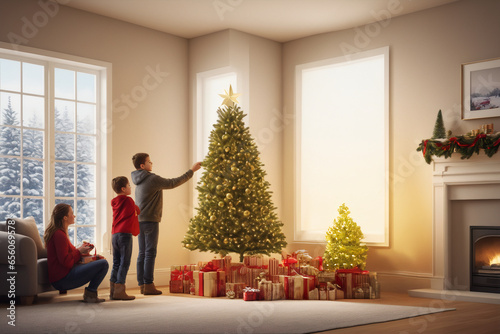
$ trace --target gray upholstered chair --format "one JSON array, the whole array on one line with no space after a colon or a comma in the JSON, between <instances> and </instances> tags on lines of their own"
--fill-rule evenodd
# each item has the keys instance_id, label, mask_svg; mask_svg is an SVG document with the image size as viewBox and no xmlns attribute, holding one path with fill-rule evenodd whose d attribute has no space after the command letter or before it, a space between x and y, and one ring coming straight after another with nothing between
<instances>
[{"instance_id":1,"label":"gray upholstered chair","mask_svg":"<svg viewBox=\"0 0 500 334\"><path fill-rule=\"evenodd\" d=\"M43 246L34 218L30 217L25 219L12 219L15 223L10 225L6 223L10 220L0 222L0 260L0 296L6 296L10 299L13 299L12 291L21 304L32 304L38 293L55 290L51 285L49 281L48 274L47 255L46 250ZM15 250L15 260L14 267L10 267L9 257ZM9 230L13 236L9 238ZM12 276L15 279L9 281Z\"/></svg>"}]
</instances>

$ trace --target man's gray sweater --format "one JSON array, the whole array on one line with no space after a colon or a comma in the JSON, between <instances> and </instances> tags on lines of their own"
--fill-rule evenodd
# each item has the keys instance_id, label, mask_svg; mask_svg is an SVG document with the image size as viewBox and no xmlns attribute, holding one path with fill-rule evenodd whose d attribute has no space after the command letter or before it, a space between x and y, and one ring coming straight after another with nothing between
<instances>
[{"instance_id":1,"label":"man's gray sweater","mask_svg":"<svg viewBox=\"0 0 500 334\"><path fill-rule=\"evenodd\" d=\"M163 198L163 189L171 189L181 185L189 180L193 176L193 172L191 169L181 176L176 178L167 179L142 169L140 170L136 170L131 173L132 182L136 185L135 196L135 202L140 209L139 222L160 222L162 216Z\"/></svg>"}]
</instances>

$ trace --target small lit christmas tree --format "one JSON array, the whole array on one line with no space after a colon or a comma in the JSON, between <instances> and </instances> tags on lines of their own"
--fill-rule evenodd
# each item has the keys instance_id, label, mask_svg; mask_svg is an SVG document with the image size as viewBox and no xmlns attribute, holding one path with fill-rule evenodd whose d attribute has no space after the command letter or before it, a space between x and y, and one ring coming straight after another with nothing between
<instances>
[{"instance_id":1,"label":"small lit christmas tree","mask_svg":"<svg viewBox=\"0 0 500 334\"><path fill-rule=\"evenodd\" d=\"M433 133L432 139L442 139L446 138L446 131L444 125L442 114L441 110L439 110L434 128Z\"/></svg>"},{"instance_id":2,"label":"small lit christmas tree","mask_svg":"<svg viewBox=\"0 0 500 334\"><path fill-rule=\"evenodd\" d=\"M327 230L326 237L327 243L324 255L324 265L327 270L344 269L351 269L357 267L360 269L365 269L368 247L360 242L364 237L360 227L357 225L349 215L350 211L346 205L342 204L338 210L339 216L334 220L333 225Z\"/></svg>"},{"instance_id":3,"label":"small lit christmas tree","mask_svg":"<svg viewBox=\"0 0 500 334\"><path fill-rule=\"evenodd\" d=\"M204 171L197 187L199 204L196 215L192 218L183 242L184 247L191 250L210 251L224 256L231 252L238 253L242 262L244 255L279 253L286 245L285 236L281 230L282 224L277 218L269 189L270 184L264 179L265 172L255 143L243 121L245 115L237 104L238 94L234 94L231 87L224 96L223 106L217 110L219 117L209 137L209 152L203 163Z\"/></svg>"}]
</instances>

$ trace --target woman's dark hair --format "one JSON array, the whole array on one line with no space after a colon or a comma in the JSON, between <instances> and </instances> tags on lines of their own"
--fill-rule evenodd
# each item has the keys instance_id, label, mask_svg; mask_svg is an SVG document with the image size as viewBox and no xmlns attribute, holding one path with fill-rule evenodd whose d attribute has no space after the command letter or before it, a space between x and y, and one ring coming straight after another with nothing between
<instances>
[{"instance_id":1,"label":"woman's dark hair","mask_svg":"<svg viewBox=\"0 0 500 334\"><path fill-rule=\"evenodd\" d=\"M44 242L46 248L49 241L52 237L55 232L60 229L67 233L64 227L63 220L65 216L68 216L71 206L64 203L60 203L54 207L50 221L44 233Z\"/></svg>"}]
</instances>

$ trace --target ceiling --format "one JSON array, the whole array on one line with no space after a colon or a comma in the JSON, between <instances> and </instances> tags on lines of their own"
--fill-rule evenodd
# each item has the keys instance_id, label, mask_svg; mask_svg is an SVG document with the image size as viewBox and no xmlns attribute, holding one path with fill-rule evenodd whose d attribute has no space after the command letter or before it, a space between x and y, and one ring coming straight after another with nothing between
<instances>
[{"instance_id":1,"label":"ceiling","mask_svg":"<svg viewBox=\"0 0 500 334\"><path fill-rule=\"evenodd\" d=\"M189 39L229 28L234 29L280 42L284 42L321 33L347 29L385 19L447 4L459 0L70 0L64 5L139 25Z\"/></svg>"}]
</instances>

